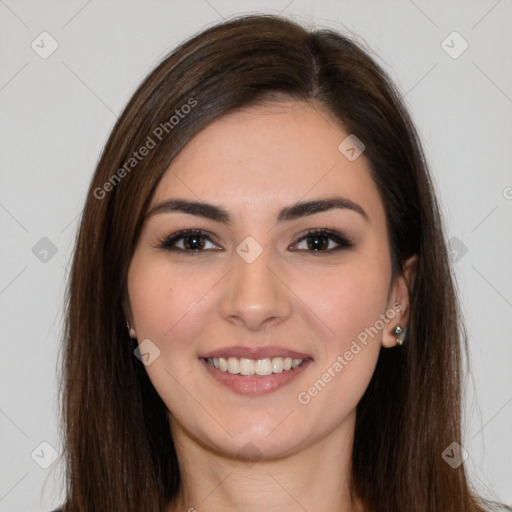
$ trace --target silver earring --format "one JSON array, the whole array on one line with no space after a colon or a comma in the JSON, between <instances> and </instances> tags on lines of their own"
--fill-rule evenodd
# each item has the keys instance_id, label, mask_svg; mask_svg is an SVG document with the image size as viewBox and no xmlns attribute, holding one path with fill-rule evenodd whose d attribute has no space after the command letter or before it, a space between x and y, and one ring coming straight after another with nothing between
<instances>
[{"instance_id":1,"label":"silver earring","mask_svg":"<svg viewBox=\"0 0 512 512\"><path fill-rule=\"evenodd\" d=\"M130 326L129 322L127 322L127 326L130 338L135 339L137 335L136 336L136 331L132 328Z\"/></svg>"},{"instance_id":2,"label":"silver earring","mask_svg":"<svg viewBox=\"0 0 512 512\"><path fill-rule=\"evenodd\" d=\"M402 345L406 334L407 328L397 325L392 331L393 335L397 336L396 341L397 345Z\"/></svg>"}]
</instances>

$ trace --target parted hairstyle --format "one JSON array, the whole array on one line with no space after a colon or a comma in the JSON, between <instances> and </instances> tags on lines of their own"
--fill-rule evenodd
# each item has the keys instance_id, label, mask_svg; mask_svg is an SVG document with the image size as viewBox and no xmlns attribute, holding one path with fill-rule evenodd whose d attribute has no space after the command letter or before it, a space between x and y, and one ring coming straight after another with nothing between
<instances>
[{"instance_id":1,"label":"parted hairstyle","mask_svg":"<svg viewBox=\"0 0 512 512\"><path fill-rule=\"evenodd\" d=\"M152 194L172 160L194 135L218 118L237 109L280 97L313 103L326 109L347 133L354 133L365 145L364 154L384 205L388 227L393 276L401 274L405 260L413 254L418 256L414 283L410 285L410 317L405 345L381 350L374 375L357 408L350 486L353 494L361 499L368 512L482 512L485 503L473 492L463 464L454 469L443 460L442 453L453 442L461 443L461 425L463 357L467 349L467 339L461 318L439 208L418 135L397 89L383 70L360 45L331 29L309 29L282 17L270 15L243 15L207 28L178 46L145 78L116 122L97 164L81 218L67 291L61 381L63 441L66 466L66 512L161 512L175 499L180 487L180 473L165 405L150 381L143 365L134 355L136 344L127 333L125 311L127 272Z\"/></svg>"}]
</instances>

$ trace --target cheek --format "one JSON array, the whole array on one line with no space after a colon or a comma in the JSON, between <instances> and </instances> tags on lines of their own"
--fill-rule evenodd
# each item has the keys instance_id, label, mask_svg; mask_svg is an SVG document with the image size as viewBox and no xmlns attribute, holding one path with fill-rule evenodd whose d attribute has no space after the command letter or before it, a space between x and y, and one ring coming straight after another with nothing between
<instances>
[{"instance_id":1,"label":"cheek","mask_svg":"<svg viewBox=\"0 0 512 512\"><path fill-rule=\"evenodd\" d=\"M200 309L200 301L211 286L210 281L207 277L200 279L193 276L178 275L167 262L145 262L143 257L134 256L128 276L128 288L131 306L139 340L147 338L151 339L162 349L167 350L171 348L169 341L173 340L172 346L179 344L183 337L176 334L183 333L183 327L187 326L187 337L192 336L194 325L199 332L200 324L197 320Z\"/></svg>"},{"instance_id":2,"label":"cheek","mask_svg":"<svg viewBox=\"0 0 512 512\"><path fill-rule=\"evenodd\" d=\"M307 298L307 304L324 326L321 332L334 341L325 348L330 352L335 349L338 351L346 349L358 335L374 325L385 310L388 291L390 274L385 264L361 264L341 266L329 273L325 273L317 279L303 281L302 290L298 293Z\"/></svg>"},{"instance_id":3,"label":"cheek","mask_svg":"<svg viewBox=\"0 0 512 512\"><path fill-rule=\"evenodd\" d=\"M205 314L203 297L213 286L216 281L205 275L201 278L183 272L178 275L168 262L156 262L135 254L128 275L128 291L139 344L144 340L149 339L159 348L159 356L145 369L155 388L169 409L178 412L193 409L194 405L189 396L200 396L202 391L195 387L194 372L197 356L194 341L204 335ZM187 382L188 393L184 393L181 383Z\"/></svg>"},{"instance_id":4,"label":"cheek","mask_svg":"<svg viewBox=\"0 0 512 512\"><path fill-rule=\"evenodd\" d=\"M385 310L388 288L389 272L385 265L352 265L346 268L339 268L315 287L304 288L303 293L307 293L308 301L321 321L317 320L318 326L322 333L318 335L317 344L321 349L317 370L305 387L301 389L297 399L312 416L321 416L327 424L336 425L343 421L355 408L367 388L373 374L380 353L383 325L380 319ZM328 325L328 330L320 324Z\"/></svg>"}]
</instances>

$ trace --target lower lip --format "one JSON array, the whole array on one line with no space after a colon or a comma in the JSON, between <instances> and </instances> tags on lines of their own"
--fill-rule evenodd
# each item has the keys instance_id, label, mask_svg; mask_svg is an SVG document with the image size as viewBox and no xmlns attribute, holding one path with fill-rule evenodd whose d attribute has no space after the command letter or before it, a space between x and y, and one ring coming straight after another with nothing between
<instances>
[{"instance_id":1,"label":"lower lip","mask_svg":"<svg viewBox=\"0 0 512 512\"><path fill-rule=\"evenodd\" d=\"M205 359L200 359L201 363L205 368L217 381L231 389L233 392L244 395L264 395L278 390L298 377L311 363L311 359L304 360L302 364L298 367L290 370L284 370L279 373L266 376L245 376L238 374L233 374L219 370L212 366Z\"/></svg>"}]
</instances>

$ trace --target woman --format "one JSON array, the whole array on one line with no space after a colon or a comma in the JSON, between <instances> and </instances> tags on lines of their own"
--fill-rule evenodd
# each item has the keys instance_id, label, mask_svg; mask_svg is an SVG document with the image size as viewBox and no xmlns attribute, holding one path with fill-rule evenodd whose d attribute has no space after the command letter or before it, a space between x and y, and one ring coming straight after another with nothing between
<instances>
[{"instance_id":1,"label":"woman","mask_svg":"<svg viewBox=\"0 0 512 512\"><path fill-rule=\"evenodd\" d=\"M471 491L465 471L461 434L461 362L465 341L438 207L415 128L387 76L360 47L333 31L309 31L280 17L247 15L208 29L178 47L144 80L114 127L93 177L78 236L68 292L63 389L63 418L68 478L65 511L245 511L300 510L477 512L491 509Z\"/></svg>"}]
</instances>

